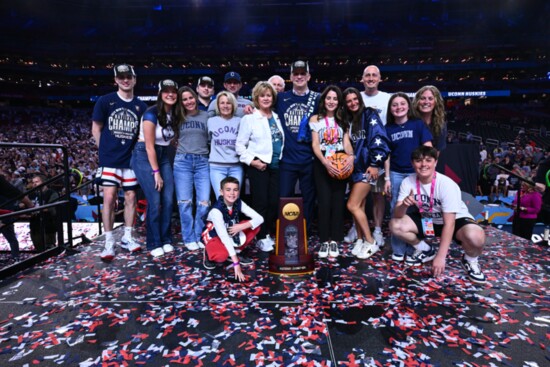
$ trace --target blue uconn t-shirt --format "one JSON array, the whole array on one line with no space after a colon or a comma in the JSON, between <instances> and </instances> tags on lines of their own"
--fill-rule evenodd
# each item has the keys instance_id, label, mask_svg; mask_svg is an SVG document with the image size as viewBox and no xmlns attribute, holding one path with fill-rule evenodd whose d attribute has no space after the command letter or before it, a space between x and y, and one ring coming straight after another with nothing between
<instances>
[{"instance_id":1,"label":"blue uconn t-shirt","mask_svg":"<svg viewBox=\"0 0 550 367\"><path fill-rule=\"evenodd\" d=\"M414 171L411 161L411 154L413 150L427 142L432 140L432 135L425 123L420 120L410 120L400 125L394 123L386 125L386 132L390 142L388 145L391 151L390 160L390 170L400 173L413 173Z\"/></svg>"},{"instance_id":2,"label":"blue uconn t-shirt","mask_svg":"<svg viewBox=\"0 0 550 367\"><path fill-rule=\"evenodd\" d=\"M290 91L278 93L275 110L280 119L285 136L285 140L282 160L287 163L296 164L304 164L313 161L313 152L311 143L306 143L298 142L298 133L300 126L300 122L305 115L309 115L317 113L318 105L320 97L319 93L311 91L304 96L299 96ZM314 107L312 113L309 113L308 103L310 93L314 93Z\"/></svg>"},{"instance_id":3,"label":"blue uconn t-shirt","mask_svg":"<svg viewBox=\"0 0 550 367\"><path fill-rule=\"evenodd\" d=\"M100 138L99 151L99 166L113 168L130 168L130 162L131 154L139 129L139 122L142 115L146 109L147 105L135 97L129 102L124 101L118 95L116 91L99 98L94 107L92 120L103 124Z\"/></svg>"}]
</instances>

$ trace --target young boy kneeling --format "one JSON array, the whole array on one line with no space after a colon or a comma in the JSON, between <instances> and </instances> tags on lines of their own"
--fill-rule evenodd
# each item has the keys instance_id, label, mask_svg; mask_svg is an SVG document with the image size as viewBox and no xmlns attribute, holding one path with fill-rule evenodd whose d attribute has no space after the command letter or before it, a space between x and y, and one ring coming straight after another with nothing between
<instances>
[{"instance_id":1,"label":"young boy kneeling","mask_svg":"<svg viewBox=\"0 0 550 367\"><path fill-rule=\"evenodd\" d=\"M237 252L240 252L250 244L260 229L260 225L264 222L264 218L239 198L240 191L239 182L236 178L230 176L225 178L221 181L220 196L209 212L206 221L206 228L203 232L202 236L202 240L205 245L205 250L203 264L206 269L214 269L217 263L222 263L230 258L235 272L235 278L240 281L244 281L245 278L240 265L244 265L253 264L252 260L243 256L237 256ZM247 216L250 220L241 220L241 215Z\"/></svg>"}]
</instances>

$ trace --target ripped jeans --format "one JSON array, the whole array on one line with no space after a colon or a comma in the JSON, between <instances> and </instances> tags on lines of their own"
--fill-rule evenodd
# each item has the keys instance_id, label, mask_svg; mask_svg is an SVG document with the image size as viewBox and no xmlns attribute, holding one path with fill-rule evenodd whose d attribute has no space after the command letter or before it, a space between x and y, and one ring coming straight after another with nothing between
<instances>
[{"instance_id":1,"label":"ripped jeans","mask_svg":"<svg viewBox=\"0 0 550 367\"><path fill-rule=\"evenodd\" d=\"M210 204L210 184L208 155L188 154L181 154L176 154L173 170L174 174L175 188L181 223L182 238L185 243L199 242L204 225L204 220L207 214ZM196 209L194 219L193 216L193 191L196 191Z\"/></svg>"}]
</instances>

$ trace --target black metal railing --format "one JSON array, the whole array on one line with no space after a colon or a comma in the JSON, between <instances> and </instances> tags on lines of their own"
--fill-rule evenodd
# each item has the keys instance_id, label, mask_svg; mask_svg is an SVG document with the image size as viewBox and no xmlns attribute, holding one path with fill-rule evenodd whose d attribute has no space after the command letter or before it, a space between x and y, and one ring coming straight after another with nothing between
<instances>
[{"instance_id":1,"label":"black metal railing","mask_svg":"<svg viewBox=\"0 0 550 367\"><path fill-rule=\"evenodd\" d=\"M61 149L63 156L63 173L62 173L31 189L4 203L0 208L5 208L24 198L28 195L59 179L63 179L63 184L64 192L56 202L0 215L0 221L4 221L23 216L30 215L37 212L39 216L43 210L50 208L63 208L66 210L60 210L64 215L56 215L56 223L57 245L33 256L22 260L0 270L0 279L28 268L64 251L73 252L73 237L71 212L68 207L70 202L70 171L68 161L68 152L66 147L58 144L41 144L19 143L0 143L0 149L5 148L56 149ZM67 222L67 241L65 241L63 227L63 222ZM41 223L41 233L44 234L43 223Z\"/></svg>"}]
</instances>

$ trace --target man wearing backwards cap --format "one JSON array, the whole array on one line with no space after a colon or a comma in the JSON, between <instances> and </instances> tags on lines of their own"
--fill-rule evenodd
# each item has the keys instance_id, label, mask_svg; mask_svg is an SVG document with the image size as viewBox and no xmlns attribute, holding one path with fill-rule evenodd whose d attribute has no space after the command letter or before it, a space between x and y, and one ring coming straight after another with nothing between
<instances>
[{"instance_id":1,"label":"man wearing backwards cap","mask_svg":"<svg viewBox=\"0 0 550 367\"><path fill-rule=\"evenodd\" d=\"M213 95L214 93L214 81L210 77L206 76L202 76L198 81L197 85L196 90L198 97L198 108L203 111L207 111Z\"/></svg>"},{"instance_id":2,"label":"man wearing backwards cap","mask_svg":"<svg viewBox=\"0 0 550 367\"><path fill-rule=\"evenodd\" d=\"M92 134L98 147L99 163L96 179L103 188L104 196L102 215L105 231L105 246L100 256L103 261L111 261L115 255L115 240L112 232L113 228L115 204L119 188L124 189L124 217L125 227L120 246L132 252L139 251L142 247L132 238L132 228L135 216L136 201L135 190L138 185L136 177L130 166L131 153L137 138L140 118L148 106L133 95L136 82L136 75L132 66L127 64L119 64L114 67L114 80L118 88L116 92L110 93L99 98L94 107L92 119Z\"/></svg>"},{"instance_id":3,"label":"man wearing backwards cap","mask_svg":"<svg viewBox=\"0 0 550 367\"><path fill-rule=\"evenodd\" d=\"M253 105L252 101L239 96L240 88L241 90L242 84L241 77L239 73L232 71L226 73L224 79L224 88L228 91L234 94L237 101L237 109L234 116L243 117L245 113L244 110L245 106ZM209 117L215 116L215 110L216 100L214 99L210 104L208 110Z\"/></svg>"},{"instance_id":4,"label":"man wearing backwards cap","mask_svg":"<svg viewBox=\"0 0 550 367\"><path fill-rule=\"evenodd\" d=\"M303 136L302 132L309 131L309 117L318 111L319 93L309 90L308 83L310 76L308 62L299 60L292 63L290 77L292 84L292 90L280 93L277 97L275 110L281 120L285 138L285 145L282 159L280 163L280 197L288 197L293 196L296 182L300 182L300 188L304 201L304 215L309 229L311 222L315 198L315 191L313 179L313 154L311 142L311 136Z\"/></svg>"}]
</instances>

